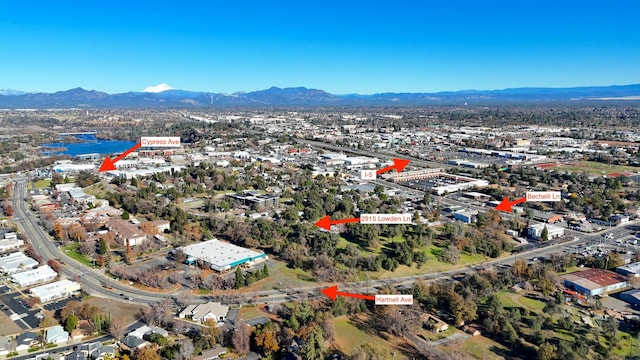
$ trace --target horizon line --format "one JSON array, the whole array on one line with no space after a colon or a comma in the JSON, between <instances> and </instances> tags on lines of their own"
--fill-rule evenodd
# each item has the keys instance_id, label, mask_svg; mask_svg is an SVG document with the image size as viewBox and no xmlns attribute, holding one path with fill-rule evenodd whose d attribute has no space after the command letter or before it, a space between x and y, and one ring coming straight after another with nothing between
<instances>
[{"instance_id":1,"label":"horizon line","mask_svg":"<svg viewBox=\"0 0 640 360\"><path fill-rule=\"evenodd\" d=\"M335 96L347 96L352 95L367 96L379 94L435 94L465 92L489 92L515 90L570 89L598 88L617 87L623 87L640 85L640 83L630 83L627 84L593 85L573 86L561 86L557 87L547 86L530 86L512 87L488 89L468 89L448 90L426 91L385 91L365 93L354 92L340 93L333 93L317 87L295 86L282 87L274 85L266 88L255 90L243 90L232 92L215 91L205 90L192 90L173 88L157 92L146 92L142 90L131 90L123 92L110 92L94 89L87 89L82 86L78 86L63 90L59 90L51 92L43 91L25 91L12 88L0 88L0 96L18 96L30 94L51 94L79 89L88 92L94 91L104 93L110 95L133 93L159 94L169 91L182 91L199 93L218 94L226 94L230 95L251 93L273 89L279 89L283 90L290 89L294 89L319 90ZM10 92L17 92L21 94L2 94L3 91Z\"/></svg>"}]
</instances>

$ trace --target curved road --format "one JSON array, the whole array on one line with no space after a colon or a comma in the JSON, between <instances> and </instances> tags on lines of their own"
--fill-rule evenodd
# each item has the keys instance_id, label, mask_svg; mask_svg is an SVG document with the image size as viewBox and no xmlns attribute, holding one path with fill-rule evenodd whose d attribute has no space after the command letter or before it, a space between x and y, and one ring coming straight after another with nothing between
<instances>
[{"instance_id":1,"label":"curved road","mask_svg":"<svg viewBox=\"0 0 640 360\"><path fill-rule=\"evenodd\" d=\"M19 180L15 183L13 201L15 210L14 217L15 222L21 227L30 240L36 251L42 256L45 261L52 259L62 259L65 263L61 268L62 275L80 282L87 293L96 296L123 300L121 293L126 298L131 297L133 302L149 304L157 302L167 297L173 297L178 293L159 293L145 291L128 286L104 274L101 270L88 268L65 255L51 239L38 223L38 219L34 213L28 209L25 199L27 195L26 180ZM577 235L572 241L539 248L497 259L490 259L480 264L439 273L425 274L376 280L343 283L339 285L342 291L347 290L361 292L376 292L378 288L385 286L409 286L419 279L431 281L439 279L451 278L454 274L474 272L478 269L493 265L510 265L518 258L524 258L548 255L559 252L561 248L586 243L601 238L597 235L570 232ZM245 304L258 302L263 303L278 303L295 300L309 299L323 296L319 290L331 284L319 285L313 286L259 291L245 294L239 298L233 295L210 295L205 296L191 295L190 303L204 303L214 298L229 303ZM103 284L107 285L110 289L104 288Z\"/></svg>"}]
</instances>

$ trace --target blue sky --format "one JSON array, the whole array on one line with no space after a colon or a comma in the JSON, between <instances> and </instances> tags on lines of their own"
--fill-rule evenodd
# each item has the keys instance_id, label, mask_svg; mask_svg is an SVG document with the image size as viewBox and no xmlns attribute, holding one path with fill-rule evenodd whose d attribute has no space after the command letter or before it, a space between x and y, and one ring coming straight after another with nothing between
<instances>
[{"instance_id":1,"label":"blue sky","mask_svg":"<svg viewBox=\"0 0 640 360\"><path fill-rule=\"evenodd\" d=\"M0 88L50 92L78 87L112 93L141 90L148 86L164 83L180 89L220 92L252 91L271 87L303 86L322 89L333 93L426 92L471 89L497 89L513 87L557 87L640 83L640 28L637 24L640 2L634 0L604 1L408 1L187 1L157 2L137 1L7 1L0 2Z\"/></svg>"}]
</instances>

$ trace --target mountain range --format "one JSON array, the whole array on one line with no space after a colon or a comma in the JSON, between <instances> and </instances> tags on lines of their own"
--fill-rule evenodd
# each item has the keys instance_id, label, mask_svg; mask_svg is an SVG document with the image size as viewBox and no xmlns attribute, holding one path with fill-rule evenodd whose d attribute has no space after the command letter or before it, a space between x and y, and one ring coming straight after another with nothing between
<instances>
[{"instance_id":1,"label":"mountain range","mask_svg":"<svg viewBox=\"0 0 640 360\"><path fill-rule=\"evenodd\" d=\"M131 92L114 94L78 88L52 93L27 93L12 89L0 90L0 108L7 109L80 108L143 108L166 107L178 108L209 107L319 107L388 106L473 105L508 103L515 104L562 102L611 101L640 102L640 84L626 85L561 88L517 88L497 90L472 90L426 93L382 93L366 95L353 94L336 95L317 89L309 89L304 87L284 88L272 87L266 90L230 94L177 90L173 89L155 93L143 92Z\"/></svg>"}]
</instances>

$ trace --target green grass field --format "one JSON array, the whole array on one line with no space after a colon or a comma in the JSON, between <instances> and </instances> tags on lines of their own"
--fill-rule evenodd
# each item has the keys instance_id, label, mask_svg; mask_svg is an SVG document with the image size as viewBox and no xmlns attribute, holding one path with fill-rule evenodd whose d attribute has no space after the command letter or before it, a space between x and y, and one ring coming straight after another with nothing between
<instances>
[{"instance_id":1,"label":"green grass field","mask_svg":"<svg viewBox=\"0 0 640 360\"><path fill-rule=\"evenodd\" d=\"M72 242L64 246L63 247L63 251L64 251L66 255L79 262L87 266L91 267L94 265L93 264L92 260L88 259L83 255L79 252L79 243Z\"/></svg>"},{"instance_id":2,"label":"green grass field","mask_svg":"<svg viewBox=\"0 0 640 360\"><path fill-rule=\"evenodd\" d=\"M243 306L240 310L240 319L246 320L253 319L259 317L267 315L257 307L255 306Z\"/></svg>"},{"instance_id":3,"label":"green grass field","mask_svg":"<svg viewBox=\"0 0 640 360\"><path fill-rule=\"evenodd\" d=\"M474 337L469 337L463 340L462 343L455 342L445 345L444 348L447 352L454 354L459 353L471 356L478 359L495 360L506 358L496 353L502 352L507 353L508 349L503 345L483 336L476 336Z\"/></svg>"},{"instance_id":4,"label":"green grass field","mask_svg":"<svg viewBox=\"0 0 640 360\"><path fill-rule=\"evenodd\" d=\"M445 262L440 262L434 253L438 251L438 247L434 245L431 245L423 248L427 256L427 261L419 270L414 262L411 266L401 265L394 271L383 270L373 273L372 278L378 278L382 279L392 277L410 276L413 275L426 274L449 271L464 268L470 265L482 263L484 261L493 259L486 258L482 255L478 254L472 255L464 253L460 255L460 259L457 264L452 264Z\"/></svg>"},{"instance_id":5,"label":"green grass field","mask_svg":"<svg viewBox=\"0 0 640 360\"><path fill-rule=\"evenodd\" d=\"M609 174L611 173L640 172L640 168L631 166L617 165L611 165L597 162L589 161L582 161L571 164L564 164L557 166L548 168L548 169L559 171L569 171L579 173L584 172L595 175Z\"/></svg>"},{"instance_id":6,"label":"green grass field","mask_svg":"<svg viewBox=\"0 0 640 360\"><path fill-rule=\"evenodd\" d=\"M43 189L49 187L51 183L51 180L47 180L43 179L36 182L35 183L35 187L38 189Z\"/></svg>"},{"instance_id":7,"label":"green grass field","mask_svg":"<svg viewBox=\"0 0 640 360\"><path fill-rule=\"evenodd\" d=\"M541 312L545 305L544 303L538 300L528 298L522 295L506 291L498 291L498 297L502 302L505 307L519 307L537 313Z\"/></svg>"},{"instance_id":8,"label":"green grass field","mask_svg":"<svg viewBox=\"0 0 640 360\"><path fill-rule=\"evenodd\" d=\"M85 193L95 196L96 198L103 199L105 198L108 192L108 191L102 183L99 182L97 183L89 186L83 189Z\"/></svg>"},{"instance_id":9,"label":"green grass field","mask_svg":"<svg viewBox=\"0 0 640 360\"><path fill-rule=\"evenodd\" d=\"M275 261L275 266L269 267L269 278L262 280L248 288L252 290L261 290L284 289L288 286L292 287L309 286L311 281L313 280L313 276L308 272L301 269L290 269L285 262Z\"/></svg>"},{"instance_id":10,"label":"green grass field","mask_svg":"<svg viewBox=\"0 0 640 360\"><path fill-rule=\"evenodd\" d=\"M342 316L335 319L334 321L335 333L335 341L340 350L349 355L353 355L353 350L360 345L367 343L382 349L386 349L391 353L396 352L397 354L396 358L401 359L405 359L398 351L394 349L393 345L386 340L364 331L355 326L347 317Z\"/></svg>"}]
</instances>

